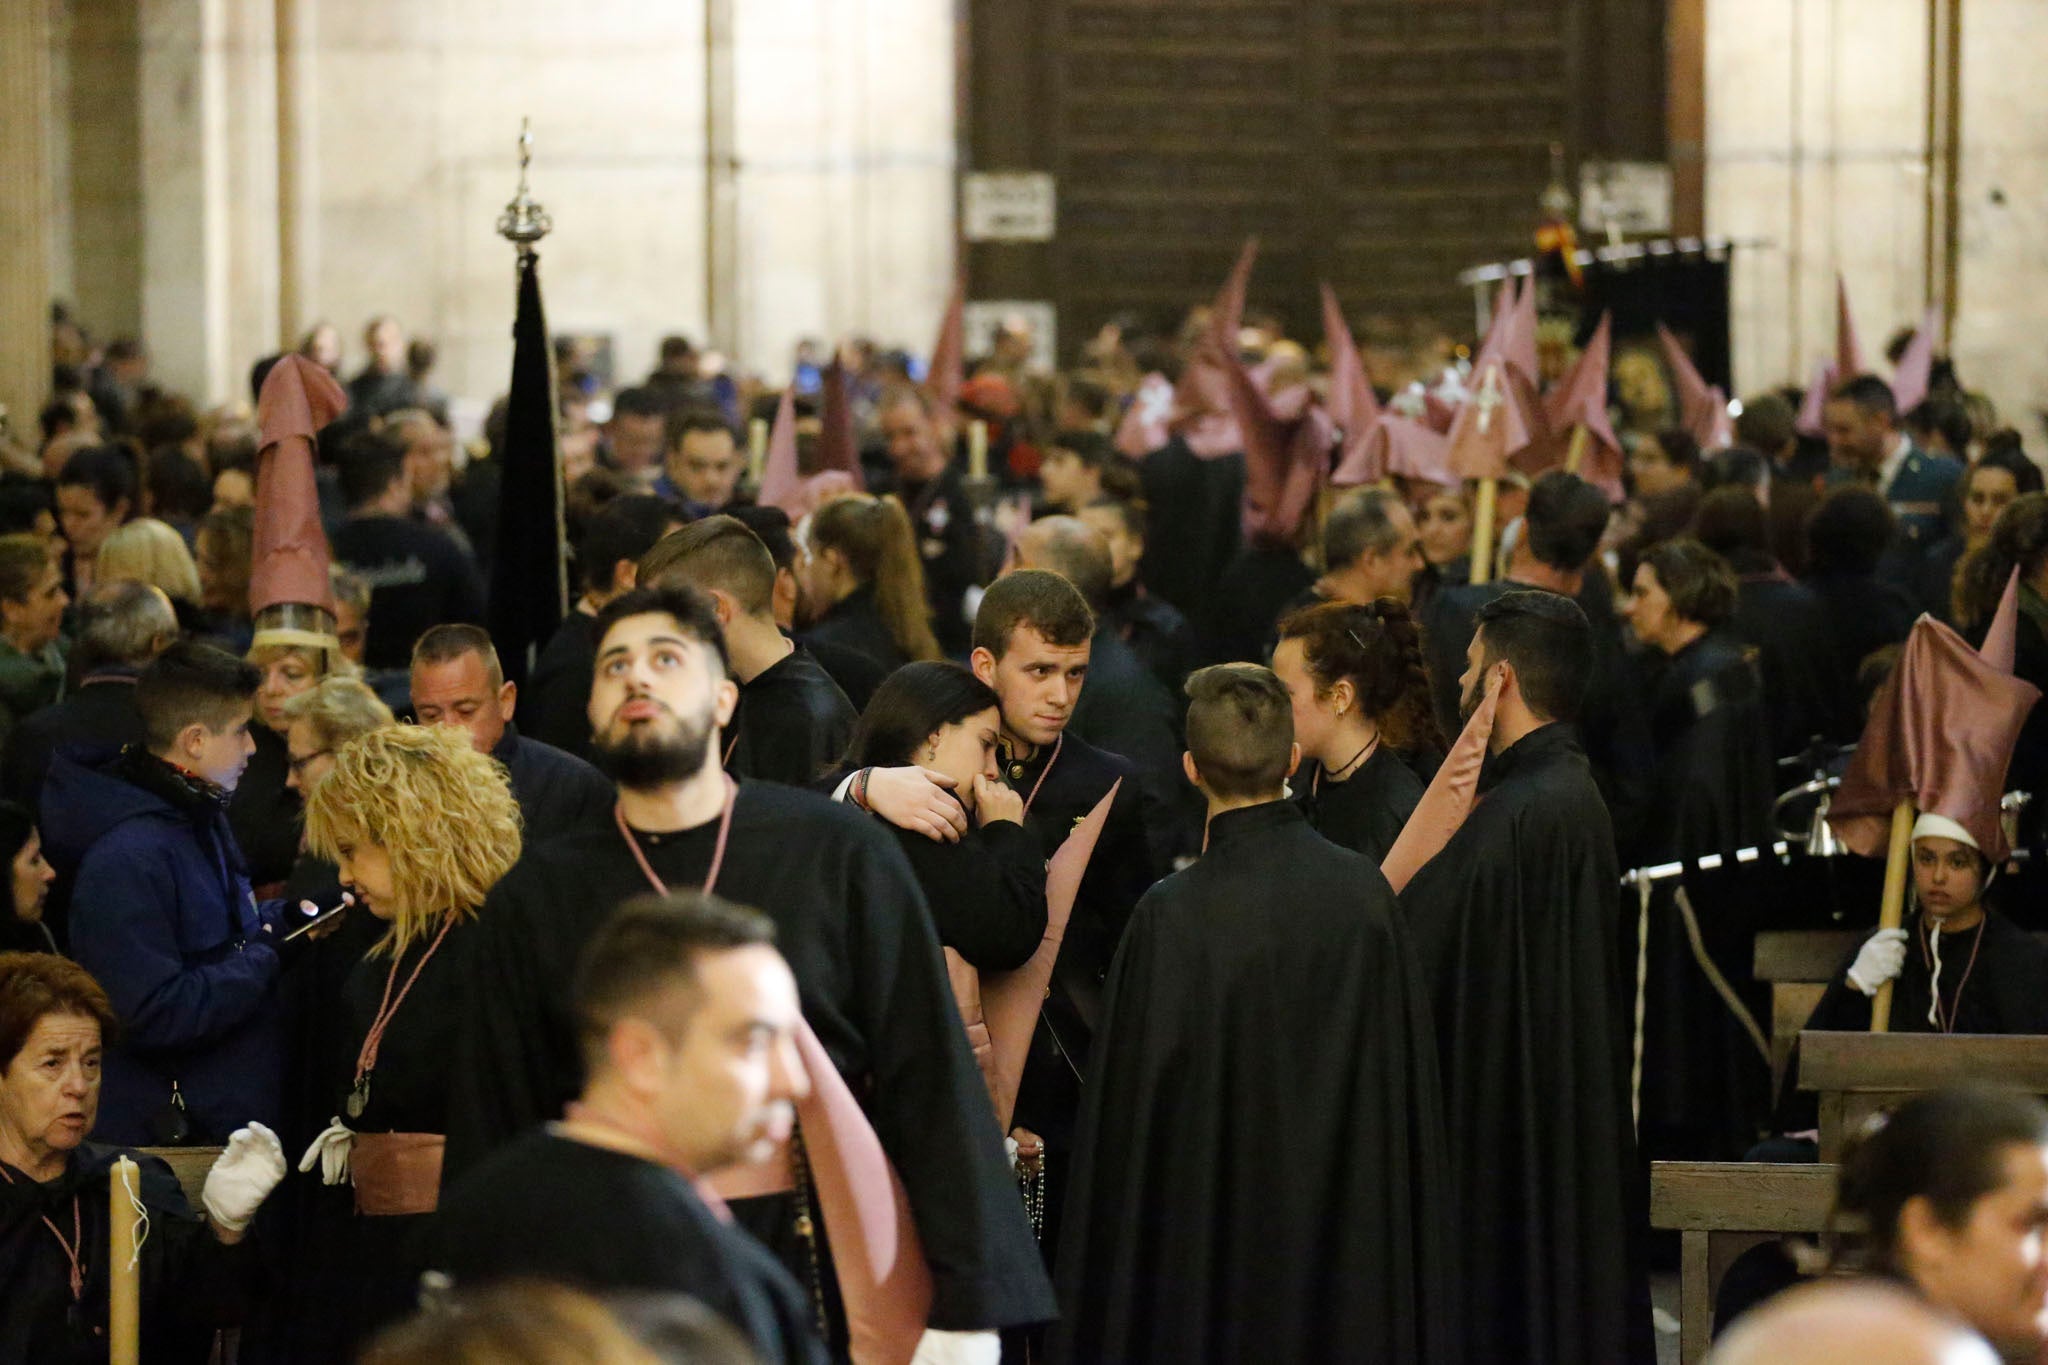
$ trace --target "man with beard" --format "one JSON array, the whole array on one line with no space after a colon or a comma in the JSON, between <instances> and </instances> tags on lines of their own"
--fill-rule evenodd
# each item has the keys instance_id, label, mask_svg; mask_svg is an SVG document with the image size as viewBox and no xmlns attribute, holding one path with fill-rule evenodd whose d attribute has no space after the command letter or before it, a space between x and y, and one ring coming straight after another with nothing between
<instances>
[{"instance_id":1,"label":"man with beard","mask_svg":"<svg viewBox=\"0 0 2048 1365\"><path fill-rule=\"evenodd\" d=\"M571 996L587 1079L566 1121L529 1132L497 1152L451 1189L439 1208L430 1263L466 1287L514 1276L557 1280L601 1292L688 1293L746 1333L764 1363L823 1361L802 1288L754 1239L729 1228L702 1202L692 1181L721 1169L766 1159L792 1132L795 1101L809 1089L794 1035L799 1013L796 983L773 945L774 927L764 916L712 897L690 895L629 901L599 930L583 954Z\"/></svg>"},{"instance_id":2,"label":"man with beard","mask_svg":"<svg viewBox=\"0 0 2048 1365\"><path fill-rule=\"evenodd\" d=\"M778 572L771 554L759 536L732 516L718 515L700 520L658 542L641 560L638 576L641 585L691 587L710 595L740 696L720 758L734 776L801 786L810 784L844 756L857 716L845 694L807 649L780 632L773 611Z\"/></svg>"},{"instance_id":3,"label":"man with beard","mask_svg":"<svg viewBox=\"0 0 2048 1365\"><path fill-rule=\"evenodd\" d=\"M1324 840L1285 793L1298 757L1286 687L1265 667L1225 663L1190 677L1184 774L1206 799L1208 841L1198 862L1155 886L1140 902L1110 975L1076 1150L1076 1172L1058 1271L1063 1311L1053 1358L1074 1361L1252 1362L1347 1358L1387 1363L1459 1360L1437 1066L1425 990L1392 890L1371 860Z\"/></svg>"},{"instance_id":4,"label":"man with beard","mask_svg":"<svg viewBox=\"0 0 2048 1365\"><path fill-rule=\"evenodd\" d=\"M1479 801L1443 849L1415 875L1400 898L1434 1003L1453 1193L1463 1226L1484 1232L1455 1239L1458 1274L1467 1298L1469 1359L1555 1365L1651 1360L1629 1100L1630 1035L1618 932L1618 866L1610 823L1573 728L1595 662L1591 631L1581 607L1560 593L1524 590L1506 593L1481 606L1460 684L1468 719L1490 679L1497 679L1498 701Z\"/></svg>"},{"instance_id":5,"label":"man with beard","mask_svg":"<svg viewBox=\"0 0 2048 1365\"><path fill-rule=\"evenodd\" d=\"M455 1058L444 1180L449 1186L497 1145L560 1113L575 1093L580 1059L565 970L620 901L655 888L701 889L769 912L811 1028L863 1106L903 1185L935 1286L928 1322L936 1329L976 1331L1043 1320L1052 1314L1051 1297L949 988L931 919L910 868L886 830L816 795L775 784L731 781L718 764L719 737L738 701L718 620L708 599L686 588L638 588L611 602L598 616L597 672L589 707L596 758L620 786L613 820L538 842L491 893L475 928ZM806 1191L787 1188L732 1200L733 1214L804 1280L817 1268L830 1299L829 1250L813 1240Z\"/></svg>"}]
</instances>

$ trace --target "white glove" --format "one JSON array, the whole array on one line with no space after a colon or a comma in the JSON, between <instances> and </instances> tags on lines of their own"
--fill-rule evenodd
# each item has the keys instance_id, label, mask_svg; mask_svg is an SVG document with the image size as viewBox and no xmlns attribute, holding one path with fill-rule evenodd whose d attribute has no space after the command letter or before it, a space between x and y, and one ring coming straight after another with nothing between
<instances>
[{"instance_id":1,"label":"white glove","mask_svg":"<svg viewBox=\"0 0 2048 1365\"><path fill-rule=\"evenodd\" d=\"M339 1185L348 1179L354 1134L335 1116L329 1126L317 1136L301 1158L298 1168L302 1173L311 1171L317 1162L320 1166L322 1183L329 1186Z\"/></svg>"},{"instance_id":2,"label":"white glove","mask_svg":"<svg viewBox=\"0 0 2048 1365\"><path fill-rule=\"evenodd\" d=\"M912 1365L999 1365L1001 1354L1000 1336L994 1331L949 1331L928 1328L921 1337L912 1359Z\"/></svg>"},{"instance_id":3,"label":"white glove","mask_svg":"<svg viewBox=\"0 0 2048 1365\"><path fill-rule=\"evenodd\" d=\"M1903 929L1894 928L1880 930L1864 943L1847 974L1848 983L1867 997L1874 997L1882 985L1896 978L1903 968L1906 950L1906 935Z\"/></svg>"},{"instance_id":4,"label":"white glove","mask_svg":"<svg viewBox=\"0 0 2048 1365\"><path fill-rule=\"evenodd\" d=\"M266 1197L283 1179L288 1168L278 1135L258 1122L236 1130L207 1174L202 1191L202 1206L216 1227L235 1233L245 1229Z\"/></svg>"}]
</instances>

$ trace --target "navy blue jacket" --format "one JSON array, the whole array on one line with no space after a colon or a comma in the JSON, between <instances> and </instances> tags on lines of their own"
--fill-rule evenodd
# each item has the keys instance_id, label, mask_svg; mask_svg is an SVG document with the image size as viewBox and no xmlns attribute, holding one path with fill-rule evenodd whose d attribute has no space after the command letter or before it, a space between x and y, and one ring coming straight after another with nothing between
<instances>
[{"instance_id":1,"label":"navy blue jacket","mask_svg":"<svg viewBox=\"0 0 2048 1365\"><path fill-rule=\"evenodd\" d=\"M53 763L41 801L41 831L52 864L75 871L71 918L71 953L108 991L121 1025L106 1052L96 1140L137 1146L151 1143L150 1120L169 1103L174 1082L184 1100L194 1142L220 1143L249 1120L276 1125L283 1042L277 996L278 956L262 924L282 903L258 908L220 798L199 791L167 765L132 746L106 765L91 768L63 755Z\"/></svg>"}]
</instances>

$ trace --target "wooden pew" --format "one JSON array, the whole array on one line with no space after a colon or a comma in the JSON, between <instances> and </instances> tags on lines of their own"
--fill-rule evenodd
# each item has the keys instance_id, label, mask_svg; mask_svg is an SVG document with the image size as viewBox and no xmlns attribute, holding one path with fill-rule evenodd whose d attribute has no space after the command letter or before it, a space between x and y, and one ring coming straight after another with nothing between
<instances>
[{"instance_id":1,"label":"wooden pew","mask_svg":"<svg viewBox=\"0 0 2048 1365\"><path fill-rule=\"evenodd\" d=\"M144 1155L160 1158L170 1166L194 1212L202 1212L201 1197L205 1179L215 1161L225 1149L217 1146L188 1146L184 1147L153 1147L137 1149Z\"/></svg>"},{"instance_id":2,"label":"wooden pew","mask_svg":"<svg viewBox=\"0 0 2048 1365\"><path fill-rule=\"evenodd\" d=\"M1838 1160L1846 1140L1874 1114L1888 1110L1916 1094L1971 1080L2048 1097L2048 1035L1948 1035L1921 1033L1882 1034L1805 1031L1798 1036L1801 1056L1800 1088L1819 1093L1820 1158L1824 1163Z\"/></svg>"},{"instance_id":3,"label":"wooden pew","mask_svg":"<svg viewBox=\"0 0 2048 1365\"><path fill-rule=\"evenodd\" d=\"M1753 953L1753 974L1758 981L1770 983L1772 999L1771 1036L1772 1096L1780 1093L1784 1073L1793 1045L1836 971L1869 930L1767 931L1757 933Z\"/></svg>"},{"instance_id":4,"label":"wooden pew","mask_svg":"<svg viewBox=\"0 0 2048 1365\"><path fill-rule=\"evenodd\" d=\"M1680 1323L1680 1362L1689 1365L1704 1359L1710 1341L1714 1302L1722 1280L1733 1259L1754 1246L1786 1236L1818 1234L1825 1230L1834 1195L1836 1168L1831 1165L1750 1163L1654 1162L1651 1168L1651 1226L1681 1234Z\"/></svg>"}]
</instances>

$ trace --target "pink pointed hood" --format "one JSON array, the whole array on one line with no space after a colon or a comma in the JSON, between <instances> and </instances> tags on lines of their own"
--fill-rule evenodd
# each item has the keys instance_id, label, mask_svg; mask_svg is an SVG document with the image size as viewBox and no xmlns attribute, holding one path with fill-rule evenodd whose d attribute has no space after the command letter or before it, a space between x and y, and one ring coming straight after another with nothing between
<instances>
[{"instance_id":1,"label":"pink pointed hood","mask_svg":"<svg viewBox=\"0 0 2048 1365\"><path fill-rule=\"evenodd\" d=\"M1171 429L1184 439L1192 452L1202 458L1217 458L1243 449L1243 438L1234 421L1230 395L1230 369L1237 364L1238 342L1250 274L1258 252L1258 238L1246 240L1230 273L1212 305L1208 325L1185 362L1175 393Z\"/></svg>"},{"instance_id":2,"label":"pink pointed hood","mask_svg":"<svg viewBox=\"0 0 2048 1365\"><path fill-rule=\"evenodd\" d=\"M1891 383L1896 409L1902 415L1919 406L1926 398L1931 380L1936 342L1940 329L1940 313L1930 306L1899 360Z\"/></svg>"},{"instance_id":3,"label":"pink pointed hood","mask_svg":"<svg viewBox=\"0 0 2048 1365\"><path fill-rule=\"evenodd\" d=\"M1702 451L1720 450L1734 443L1733 424L1728 417L1726 396L1718 386L1708 385L1679 341L1660 321L1656 330L1679 398L1680 423L1700 444Z\"/></svg>"},{"instance_id":4,"label":"pink pointed hood","mask_svg":"<svg viewBox=\"0 0 2048 1365\"><path fill-rule=\"evenodd\" d=\"M1839 379L1844 382L1865 372L1863 360L1844 279L1838 273L1837 286L1837 329L1835 362Z\"/></svg>"},{"instance_id":5,"label":"pink pointed hood","mask_svg":"<svg viewBox=\"0 0 2048 1365\"><path fill-rule=\"evenodd\" d=\"M1321 286L1324 331L1330 357L1327 405L1331 419L1342 432L1342 447L1337 466L1347 475L1345 482L1355 484L1376 482L1389 472L1385 462L1386 442L1372 443L1372 432L1382 413L1360 355L1334 292L1326 283Z\"/></svg>"}]
</instances>

